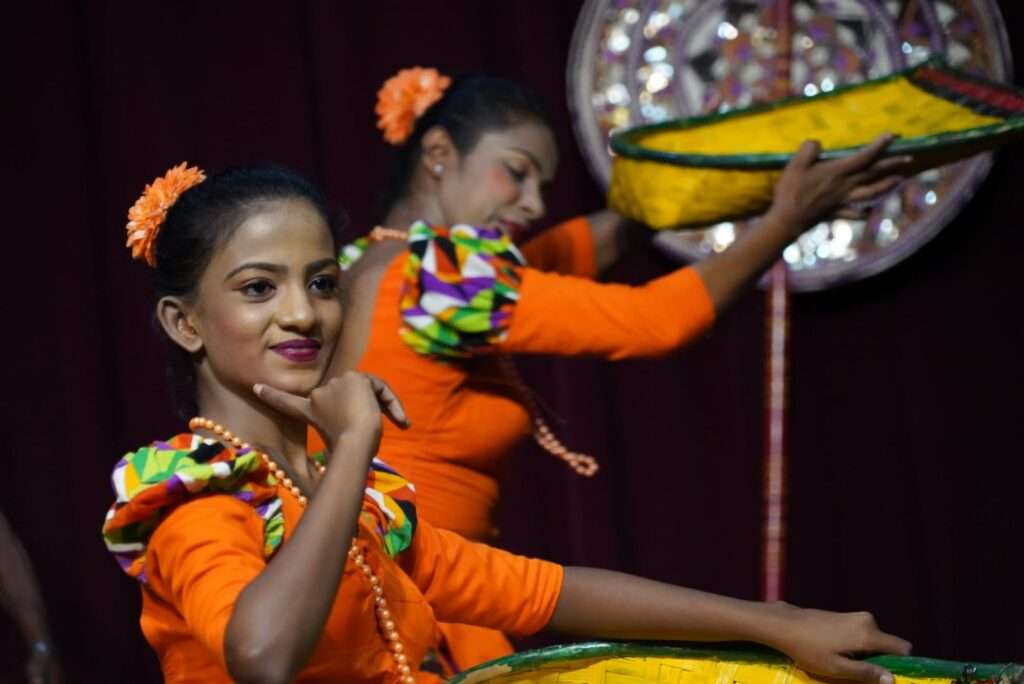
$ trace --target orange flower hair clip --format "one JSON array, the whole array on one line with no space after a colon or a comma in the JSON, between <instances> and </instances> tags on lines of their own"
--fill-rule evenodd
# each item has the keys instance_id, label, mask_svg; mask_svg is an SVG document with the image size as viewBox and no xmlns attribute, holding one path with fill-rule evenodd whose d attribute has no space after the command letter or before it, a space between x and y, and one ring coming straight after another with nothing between
<instances>
[{"instance_id":1,"label":"orange flower hair clip","mask_svg":"<svg viewBox=\"0 0 1024 684\"><path fill-rule=\"evenodd\" d=\"M450 78L441 74L434 68L413 67L399 71L396 75L386 81L378 92L378 97L375 111L378 116L377 127L384 131L385 140L394 145L400 145L408 138L414 128L416 119L441 98L451 82Z\"/></svg>"},{"instance_id":2,"label":"orange flower hair clip","mask_svg":"<svg viewBox=\"0 0 1024 684\"><path fill-rule=\"evenodd\" d=\"M202 171L196 167L188 167L186 161L169 170L163 177L159 177L150 184L146 186L142 195L129 210L128 215L126 246L131 248L133 259L144 259L149 266L156 267L155 250L155 241L169 209L185 191L204 181L206 177Z\"/></svg>"}]
</instances>

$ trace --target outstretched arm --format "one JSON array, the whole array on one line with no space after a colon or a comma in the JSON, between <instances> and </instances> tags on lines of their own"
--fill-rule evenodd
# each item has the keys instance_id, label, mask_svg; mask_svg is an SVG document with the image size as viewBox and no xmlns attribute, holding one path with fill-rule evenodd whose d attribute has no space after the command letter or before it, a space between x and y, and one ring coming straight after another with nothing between
<instances>
[{"instance_id":1,"label":"outstretched arm","mask_svg":"<svg viewBox=\"0 0 1024 684\"><path fill-rule=\"evenodd\" d=\"M869 613L838 613L802 609L786 604L745 601L648 580L616 572L580 567L562 567L545 561L518 556L468 540L420 521L412 548L402 560L404 568L420 588L441 620L486 626L521 636L545 629L595 637L676 641L754 641L787 653L803 669L821 675L882 684L891 684L889 673L875 665L849 659L845 655L870 652L908 653L910 646L906 641L879 631Z\"/></svg>"},{"instance_id":2,"label":"outstretched arm","mask_svg":"<svg viewBox=\"0 0 1024 684\"><path fill-rule=\"evenodd\" d=\"M24 638L31 646L31 655L26 667L26 676L30 684L56 684L62 681L62 672L56 657L47 622L45 606L26 551L12 530L6 517L0 512L0 600L17 624Z\"/></svg>"},{"instance_id":3,"label":"outstretched arm","mask_svg":"<svg viewBox=\"0 0 1024 684\"><path fill-rule=\"evenodd\" d=\"M817 162L818 144L806 142L779 178L770 211L727 250L638 287L598 283L585 279L522 268L518 300L510 316L507 333L497 346L512 353L592 354L612 359L657 355L674 351L708 327L716 316L778 259L783 249L804 230L828 215L854 216L860 212L852 205L891 190L902 178L898 173L907 169L910 161L907 157L881 158L892 137L883 136L856 154L836 161Z\"/></svg>"},{"instance_id":4,"label":"outstretched arm","mask_svg":"<svg viewBox=\"0 0 1024 684\"><path fill-rule=\"evenodd\" d=\"M839 613L803 609L783 603L766 603L746 601L675 586L620 573L589 568L568 567L565 572L561 593L547 628L558 631L602 637L653 640L724 641L752 641L770 646L787 654L804 670L824 676L892 684L892 675L877 665L849 659L848 655L875 652L909 654L910 644L904 640L880 631L869 613Z\"/></svg>"}]
</instances>

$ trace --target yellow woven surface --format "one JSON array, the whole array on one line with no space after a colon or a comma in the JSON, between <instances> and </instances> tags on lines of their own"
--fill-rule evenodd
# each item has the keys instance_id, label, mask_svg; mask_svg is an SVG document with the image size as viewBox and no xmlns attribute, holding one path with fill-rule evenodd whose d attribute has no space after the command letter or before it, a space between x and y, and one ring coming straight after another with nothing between
<instances>
[{"instance_id":1,"label":"yellow woven surface","mask_svg":"<svg viewBox=\"0 0 1024 684\"><path fill-rule=\"evenodd\" d=\"M737 171L675 166L618 157L613 160L611 184L608 193L609 205L624 215L638 220L656 230L692 225L707 225L729 218L762 214L770 205L774 186L781 172L772 170L762 171Z\"/></svg>"},{"instance_id":2,"label":"yellow woven surface","mask_svg":"<svg viewBox=\"0 0 1024 684\"><path fill-rule=\"evenodd\" d=\"M466 684L486 682L493 684L814 684L820 681L791 666L668 657L617 657L603 659L553 663L529 672L507 673L498 668L468 680ZM950 684L948 679L895 677L896 684Z\"/></svg>"},{"instance_id":3,"label":"yellow woven surface","mask_svg":"<svg viewBox=\"0 0 1024 684\"><path fill-rule=\"evenodd\" d=\"M675 153L726 155L793 153L802 141L814 137L828 150L865 144L886 130L907 138L953 132L999 123L1002 119L983 115L930 94L902 78L848 91L832 97L814 99L747 116L741 116L688 129L653 132L638 142L645 148ZM612 181L609 190L609 204L623 213L658 229L687 225L704 225L728 218L762 213L769 205L779 170L724 170L679 166L631 159L618 155L613 161Z\"/></svg>"},{"instance_id":4,"label":"yellow woven surface","mask_svg":"<svg viewBox=\"0 0 1024 684\"><path fill-rule=\"evenodd\" d=\"M789 106L694 128L652 134L644 138L644 147L669 152L725 155L730 154L785 153L795 151L802 141L809 138L818 139L825 148L842 148L865 144L885 130L904 137L924 136L969 129L1001 122L1000 118L982 115L926 92L901 79L844 92L836 96L809 100Z\"/></svg>"}]
</instances>

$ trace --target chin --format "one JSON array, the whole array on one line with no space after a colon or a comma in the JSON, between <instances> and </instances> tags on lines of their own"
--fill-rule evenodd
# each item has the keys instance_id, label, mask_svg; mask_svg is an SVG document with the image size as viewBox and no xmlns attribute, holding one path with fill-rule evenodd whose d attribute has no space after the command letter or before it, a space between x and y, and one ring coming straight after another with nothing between
<instances>
[{"instance_id":1,"label":"chin","mask_svg":"<svg viewBox=\"0 0 1024 684\"><path fill-rule=\"evenodd\" d=\"M296 370L271 374L266 379L259 382L280 390L303 397L307 396L318 386L322 383L325 373L325 369L311 369L300 371Z\"/></svg>"}]
</instances>

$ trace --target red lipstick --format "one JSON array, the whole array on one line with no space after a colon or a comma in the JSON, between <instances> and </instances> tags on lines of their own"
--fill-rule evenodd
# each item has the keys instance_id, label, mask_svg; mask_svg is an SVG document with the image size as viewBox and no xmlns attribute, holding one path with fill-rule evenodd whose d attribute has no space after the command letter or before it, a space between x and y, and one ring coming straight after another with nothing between
<instances>
[{"instance_id":1,"label":"red lipstick","mask_svg":"<svg viewBox=\"0 0 1024 684\"><path fill-rule=\"evenodd\" d=\"M293 339L272 346L271 349L286 359L294 363L309 363L315 361L318 357L321 346L319 341L311 339Z\"/></svg>"}]
</instances>

